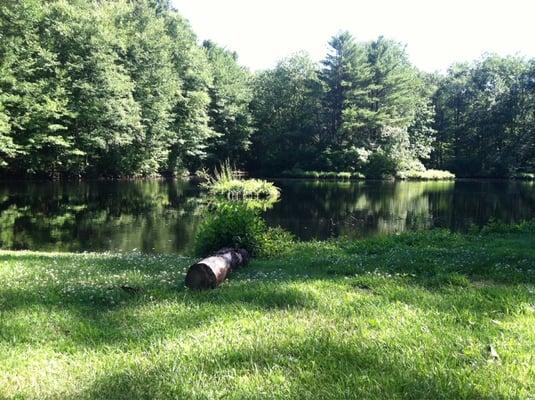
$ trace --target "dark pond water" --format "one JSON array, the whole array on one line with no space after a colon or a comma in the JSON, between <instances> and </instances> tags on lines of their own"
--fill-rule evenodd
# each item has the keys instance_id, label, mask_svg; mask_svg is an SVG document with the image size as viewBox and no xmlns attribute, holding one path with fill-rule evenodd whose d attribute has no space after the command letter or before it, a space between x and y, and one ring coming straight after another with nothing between
<instances>
[{"instance_id":1,"label":"dark pond water","mask_svg":"<svg viewBox=\"0 0 535 400\"><path fill-rule=\"evenodd\" d=\"M10 249L56 250L66 251L101 251L186 252L191 244L207 200L195 185L181 181L138 181L125 182L46 183L26 182L0 183L0 247ZM279 225L293 232L301 239L324 238L342 235L361 237L381 233L441 227L462 230L473 224L482 225L492 218L507 222L513 222L535 217L535 183L529 182L485 181L430 182L357 182L345 183L296 180L281 180L276 183L282 190L281 199L264 215L271 225Z\"/></svg>"}]
</instances>

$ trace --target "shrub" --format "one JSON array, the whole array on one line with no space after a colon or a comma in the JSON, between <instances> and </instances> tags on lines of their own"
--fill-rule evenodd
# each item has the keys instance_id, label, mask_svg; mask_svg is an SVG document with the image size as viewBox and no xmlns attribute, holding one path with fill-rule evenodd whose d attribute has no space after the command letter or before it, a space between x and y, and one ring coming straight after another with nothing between
<instances>
[{"instance_id":1,"label":"shrub","mask_svg":"<svg viewBox=\"0 0 535 400\"><path fill-rule=\"evenodd\" d=\"M271 257L284 255L290 251L295 243L295 237L289 232L279 227L270 228L266 231L262 237L262 242L259 256L270 258Z\"/></svg>"},{"instance_id":2,"label":"shrub","mask_svg":"<svg viewBox=\"0 0 535 400\"><path fill-rule=\"evenodd\" d=\"M320 178L320 172L316 171L305 171L303 175L303 177L312 178Z\"/></svg>"},{"instance_id":3,"label":"shrub","mask_svg":"<svg viewBox=\"0 0 535 400\"><path fill-rule=\"evenodd\" d=\"M382 152L376 152L369 157L368 162L365 168L365 174L367 177L383 179L386 178L391 178L394 176L396 169L396 164L394 160L388 155Z\"/></svg>"},{"instance_id":4,"label":"shrub","mask_svg":"<svg viewBox=\"0 0 535 400\"><path fill-rule=\"evenodd\" d=\"M260 253L263 236L268 229L263 219L261 218L257 209L247 207L246 203L226 203L218 205L214 211L210 212L205 220L201 223L196 236L194 250L196 255L200 256L204 256L225 247L245 248L252 255L257 255Z\"/></svg>"},{"instance_id":5,"label":"shrub","mask_svg":"<svg viewBox=\"0 0 535 400\"><path fill-rule=\"evenodd\" d=\"M365 175L360 172L352 172L351 175L351 179L365 179Z\"/></svg>"},{"instance_id":6,"label":"shrub","mask_svg":"<svg viewBox=\"0 0 535 400\"><path fill-rule=\"evenodd\" d=\"M503 222L493 219L491 219L481 230L481 234L485 235L491 233L531 233L535 232L535 221L524 221L514 224L507 223Z\"/></svg>"},{"instance_id":7,"label":"shrub","mask_svg":"<svg viewBox=\"0 0 535 400\"><path fill-rule=\"evenodd\" d=\"M337 179L341 180L360 179L365 179L365 177L362 173L358 172L345 172L323 171L304 171L300 169L294 169L290 170L282 171L282 175L286 177L299 178L324 179Z\"/></svg>"},{"instance_id":8,"label":"shrub","mask_svg":"<svg viewBox=\"0 0 535 400\"><path fill-rule=\"evenodd\" d=\"M323 172L322 175L321 173L322 177L329 179L333 179L337 178L337 172L331 171L327 172Z\"/></svg>"},{"instance_id":9,"label":"shrub","mask_svg":"<svg viewBox=\"0 0 535 400\"><path fill-rule=\"evenodd\" d=\"M253 256L268 257L288 251L294 242L293 236L281 228L269 228L261 216L258 208L250 207L245 202L231 202L219 204L201 224L196 235L194 249L195 254L199 256L205 256L222 248L229 247L246 249Z\"/></svg>"}]
</instances>

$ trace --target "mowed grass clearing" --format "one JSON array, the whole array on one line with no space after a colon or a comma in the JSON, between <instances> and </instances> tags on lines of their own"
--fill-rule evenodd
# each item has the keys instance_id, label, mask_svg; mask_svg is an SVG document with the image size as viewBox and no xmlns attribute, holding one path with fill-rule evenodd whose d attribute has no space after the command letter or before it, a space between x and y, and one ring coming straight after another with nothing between
<instances>
[{"instance_id":1,"label":"mowed grass clearing","mask_svg":"<svg viewBox=\"0 0 535 400\"><path fill-rule=\"evenodd\" d=\"M183 287L184 274L192 258L170 255L116 254L76 254L0 251L0 399L368 399L535 399L535 234L531 226L463 235L434 231L380 237L359 241L340 241L297 244L291 252L274 259L253 261L215 291L191 292Z\"/></svg>"}]
</instances>

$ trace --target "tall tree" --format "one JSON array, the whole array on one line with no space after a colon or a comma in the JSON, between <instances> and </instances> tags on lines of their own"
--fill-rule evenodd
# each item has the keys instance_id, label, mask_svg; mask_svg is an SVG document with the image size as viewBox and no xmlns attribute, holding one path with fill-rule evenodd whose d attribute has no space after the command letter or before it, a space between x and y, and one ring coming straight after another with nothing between
<instances>
[{"instance_id":1,"label":"tall tree","mask_svg":"<svg viewBox=\"0 0 535 400\"><path fill-rule=\"evenodd\" d=\"M253 130L251 114L249 108L252 97L252 77L249 71L237 63L237 54L220 47L210 41L204 41L203 46L206 50L213 79L209 91L211 100L209 110L210 126L217 134L210 139L208 151L212 162L219 162L230 158L236 162L246 159L245 154L249 147L251 134Z\"/></svg>"},{"instance_id":2,"label":"tall tree","mask_svg":"<svg viewBox=\"0 0 535 400\"><path fill-rule=\"evenodd\" d=\"M73 116L68 107L68 87L65 75L56 54L49 49L50 38L46 29L47 6L37 1L25 1L21 2L10 0L1 5L0 10L0 65L2 75L0 79L4 126L2 137L9 131L11 139L2 139L8 146L2 153L12 159L10 167L28 173L40 172L46 169L52 175L68 168L71 160L79 154L73 143L73 138L68 129L68 122Z\"/></svg>"},{"instance_id":3,"label":"tall tree","mask_svg":"<svg viewBox=\"0 0 535 400\"><path fill-rule=\"evenodd\" d=\"M317 167L321 124L321 89L316 67L307 54L303 53L298 53L278 63L273 70L264 71L256 75L254 83L254 97L251 106L255 123L256 131L252 138L253 145L250 152L250 167L259 170L270 173L277 172L294 167L305 168L312 168Z\"/></svg>"},{"instance_id":4,"label":"tall tree","mask_svg":"<svg viewBox=\"0 0 535 400\"><path fill-rule=\"evenodd\" d=\"M177 99L172 110L173 118L172 125L173 135L170 145L170 151L168 160L163 169L167 173L172 174L184 169L198 167L202 161L206 158L208 142L216 133L209 125L208 107L210 103L209 88L212 81L212 77L208 60L205 51L198 46L196 37L187 21L179 14L173 11L166 15L167 30L172 42L172 60L175 73L180 77L182 82Z\"/></svg>"},{"instance_id":5,"label":"tall tree","mask_svg":"<svg viewBox=\"0 0 535 400\"><path fill-rule=\"evenodd\" d=\"M338 146L342 144L345 134L343 127L344 121L344 112L348 107L349 98L353 96L352 102L362 95L362 83L368 79L368 69L365 59L366 55L364 47L355 41L350 32L343 32L333 37L329 42L330 51L322 62L323 67L320 74L320 78L324 85L325 93L323 99L325 118L325 126L326 142L332 145Z\"/></svg>"},{"instance_id":6,"label":"tall tree","mask_svg":"<svg viewBox=\"0 0 535 400\"><path fill-rule=\"evenodd\" d=\"M453 168L460 176L505 176L513 173L528 162L529 137L525 132L531 132L528 121L530 117L529 81L529 66L524 60L514 57L504 58L490 55L472 64L455 65L450 69L447 76L440 82L435 99L435 105L437 109L437 118L438 142L435 159L439 166ZM450 149L445 158L444 149Z\"/></svg>"}]
</instances>

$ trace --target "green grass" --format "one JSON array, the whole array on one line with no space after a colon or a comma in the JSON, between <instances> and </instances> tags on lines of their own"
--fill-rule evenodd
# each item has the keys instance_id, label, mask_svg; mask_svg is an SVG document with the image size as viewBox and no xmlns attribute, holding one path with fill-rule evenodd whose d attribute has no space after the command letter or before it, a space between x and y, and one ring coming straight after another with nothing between
<instances>
[{"instance_id":1,"label":"green grass","mask_svg":"<svg viewBox=\"0 0 535 400\"><path fill-rule=\"evenodd\" d=\"M530 173L524 172L522 173L517 173L514 175L513 176L514 179L523 180L535 180L535 173Z\"/></svg>"},{"instance_id":2,"label":"green grass","mask_svg":"<svg viewBox=\"0 0 535 400\"><path fill-rule=\"evenodd\" d=\"M409 180L455 180L455 175L449 171L441 170L429 169L427 170L413 170L401 171L396 174L396 179Z\"/></svg>"},{"instance_id":3,"label":"green grass","mask_svg":"<svg viewBox=\"0 0 535 400\"><path fill-rule=\"evenodd\" d=\"M280 190L273 183L259 179L232 179L232 180L217 182L210 186L210 192L215 195L225 197L231 199L269 199L275 200L279 198L280 194Z\"/></svg>"},{"instance_id":4,"label":"green grass","mask_svg":"<svg viewBox=\"0 0 535 400\"><path fill-rule=\"evenodd\" d=\"M276 399L531 399L535 394L535 231L532 224L511 228L494 224L480 233L465 235L436 231L381 237L360 241L301 243L281 258L257 260L235 274L217 290L192 293L183 287L184 274L192 259L171 255L113 254L72 254L0 251L0 399ZM496 350L500 359L492 359L489 346ZM138 290L120 289L123 284Z\"/></svg>"},{"instance_id":5,"label":"green grass","mask_svg":"<svg viewBox=\"0 0 535 400\"><path fill-rule=\"evenodd\" d=\"M358 180L365 179L365 177L362 173L358 172L345 172L323 171L306 171L298 169L291 170L283 171L281 175L288 178L310 178L315 179L348 180Z\"/></svg>"},{"instance_id":6,"label":"green grass","mask_svg":"<svg viewBox=\"0 0 535 400\"><path fill-rule=\"evenodd\" d=\"M283 171L282 176L290 178L303 178L341 180L361 180L366 178L361 172L336 172L314 171L292 170L286 170L288 171ZM455 175L448 171L431 169L427 170L412 169L410 170L400 171L396 174L395 178L403 180L451 180L455 179Z\"/></svg>"}]
</instances>

